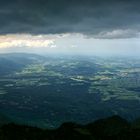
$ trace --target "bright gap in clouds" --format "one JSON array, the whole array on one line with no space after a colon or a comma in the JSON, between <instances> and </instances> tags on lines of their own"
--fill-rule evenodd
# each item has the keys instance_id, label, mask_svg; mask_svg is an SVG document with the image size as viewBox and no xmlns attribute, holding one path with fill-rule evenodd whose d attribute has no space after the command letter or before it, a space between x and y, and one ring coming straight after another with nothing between
<instances>
[{"instance_id":1,"label":"bright gap in clouds","mask_svg":"<svg viewBox=\"0 0 140 140\"><path fill-rule=\"evenodd\" d=\"M47 35L43 35L19 34L10 34L8 35L1 35L0 38L0 52L2 53L17 52L40 53L45 54L45 53L64 54L74 54L99 55L115 55L113 54L119 55L117 54L124 55L139 55L140 53L140 38L117 39L104 39L102 38L98 39L93 37L89 38L81 34L65 34Z\"/></svg>"},{"instance_id":2,"label":"bright gap in clouds","mask_svg":"<svg viewBox=\"0 0 140 140\"><path fill-rule=\"evenodd\" d=\"M54 44L54 39L51 39L51 38L47 36L48 37L40 35L35 36L27 34L16 34L14 35L10 35L0 36L0 48L10 48L14 47L12 48L25 47L33 47L31 48L38 47L47 47L52 44Z\"/></svg>"}]
</instances>

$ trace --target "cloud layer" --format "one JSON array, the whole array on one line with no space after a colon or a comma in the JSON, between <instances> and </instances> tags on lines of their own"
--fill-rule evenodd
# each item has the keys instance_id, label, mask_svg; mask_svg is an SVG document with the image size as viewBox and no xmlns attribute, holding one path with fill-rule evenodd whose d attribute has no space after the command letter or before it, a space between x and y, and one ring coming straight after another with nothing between
<instances>
[{"instance_id":1,"label":"cloud layer","mask_svg":"<svg viewBox=\"0 0 140 140\"><path fill-rule=\"evenodd\" d=\"M3 36L5 35L2 36L1 34L0 39L0 49L15 48L20 48L18 47L24 48L28 47L29 48L47 48L52 46L53 45L54 45L55 40L49 36L42 35L34 36L26 34L21 34L23 35L17 34L13 35L7 35Z\"/></svg>"},{"instance_id":2,"label":"cloud layer","mask_svg":"<svg viewBox=\"0 0 140 140\"><path fill-rule=\"evenodd\" d=\"M125 38L138 37L140 30L140 0L0 0L0 34L22 33L41 34L52 34L75 33L80 33L97 38Z\"/></svg>"}]
</instances>

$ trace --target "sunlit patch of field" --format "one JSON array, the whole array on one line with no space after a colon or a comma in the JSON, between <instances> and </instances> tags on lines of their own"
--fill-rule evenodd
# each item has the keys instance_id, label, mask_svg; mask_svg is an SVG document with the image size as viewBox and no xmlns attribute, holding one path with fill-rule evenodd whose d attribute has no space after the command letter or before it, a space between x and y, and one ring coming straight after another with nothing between
<instances>
[{"instance_id":1,"label":"sunlit patch of field","mask_svg":"<svg viewBox=\"0 0 140 140\"><path fill-rule=\"evenodd\" d=\"M17 80L15 84L16 87L25 86L33 86L37 84L38 83L38 79L20 79L22 80Z\"/></svg>"},{"instance_id":2,"label":"sunlit patch of field","mask_svg":"<svg viewBox=\"0 0 140 140\"><path fill-rule=\"evenodd\" d=\"M80 62L70 62L62 66L64 68L76 68L79 63Z\"/></svg>"},{"instance_id":3,"label":"sunlit patch of field","mask_svg":"<svg viewBox=\"0 0 140 140\"><path fill-rule=\"evenodd\" d=\"M49 83L47 78L42 77L42 78L31 77L25 78L21 76L21 77L16 78L18 79L14 78L8 79L10 78L2 80L1 81L2 86L4 89L11 88L23 88L31 86L40 86L49 85L52 83ZM3 81L3 85L2 83Z\"/></svg>"},{"instance_id":4,"label":"sunlit patch of field","mask_svg":"<svg viewBox=\"0 0 140 140\"><path fill-rule=\"evenodd\" d=\"M45 71L45 66L42 64L31 64L33 65L29 65L26 67L20 72L16 72L16 75L28 75L35 74L36 72L36 74L40 73L44 73Z\"/></svg>"},{"instance_id":5,"label":"sunlit patch of field","mask_svg":"<svg viewBox=\"0 0 140 140\"><path fill-rule=\"evenodd\" d=\"M6 94L7 92L5 90L1 89L0 90L0 95Z\"/></svg>"},{"instance_id":6,"label":"sunlit patch of field","mask_svg":"<svg viewBox=\"0 0 140 140\"><path fill-rule=\"evenodd\" d=\"M125 72L128 73L140 73L140 68L128 68L130 69L126 69L120 70L120 72L125 73Z\"/></svg>"},{"instance_id":7,"label":"sunlit patch of field","mask_svg":"<svg viewBox=\"0 0 140 140\"><path fill-rule=\"evenodd\" d=\"M134 94L135 95L129 94L131 95L127 94L129 95L116 96L118 97L115 99L124 100L136 100L140 101L140 97L138 95Z\"/></svg>"},{"instance_id":8,"label":"sunlit patch of field","mask_svg":"<svg viewBox=\"0 0 140 140\"><path fill-rule=\"evenodd\" d=\"M49 69L45 64L41 63L39 64L35 64L29 65L26 67L20 72L16 72L16 76L59 76L57 77L63 76L61 73L57 72L54 71Z\"/></svg>"},{"instance_id":9,"label":"sunlit patch of field","mask_svg":"<svg viewBox=\"0 0 140 140\"><path fill-rule=\"evenodd\" d=\"M46 70L46 76L53 76L56 77L54 76L59 77L63 76L61 73L49 70Z\"/></svg>"},{"instance_id":10,"label":"sunlit patch of field","mask_svg":"<svg viewBox=\"0 0 140 140\"><path fill-rule=\"evenodd\" d=\"M102 85L97 87L92 85L92 87L90 87L89 93L94 93L99 92L101 95L101 101L108 101L112 99L119 100L139 100L140 102L140 96L135 92L134 91L132 92L126 90L118 87L117 89L117 87L115 88L107 86L102 86Z\"/></svg>"},{"instance_id":11,"label":"sunlit patch of field","mask_svg":"<svg viewBox=\"0 0 140 140\"><path fill-rule=\"evenodd\" d=\"M119 100L136 100L140 101L140 94L138 94L140 90L139 84L140 86L140 80L137 80L138 74L136 75L130 74L122 76L123 75L117 75L110 77L109 77L105 75L101 75L98 73L100 75L93 76L95 77L90 78L91 82L91 86L89 88L89 93L94 94L100 94L101 96L101 101L108 101L112 99Z\"/></svg>"},{"instance_id":12,"label":"sunlit patch of field","mask_svg":"<svg viewBox=\"0 0 140 140\"><path fill-rule=\"evenodd\" d=\"M78 78L71 77L70 79L74 81L80 82L84 82L86 80L76 77Z\"/></svg>"}]
</instances>

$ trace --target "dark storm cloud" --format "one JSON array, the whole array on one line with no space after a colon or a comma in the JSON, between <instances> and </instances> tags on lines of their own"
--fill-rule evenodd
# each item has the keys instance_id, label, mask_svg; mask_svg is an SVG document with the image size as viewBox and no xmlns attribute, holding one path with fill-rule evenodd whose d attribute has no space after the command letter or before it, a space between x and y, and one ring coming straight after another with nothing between
<instances>
[{"instance_id":1,"label":"dark storm cloud","mask_svg":"<svg viewBox=\"0 0 140 140\"><path fill-rule=\"evenodd\" d=\"M81 33L99 38L119 38L119 37L123 38L134 37L138 35L140 30L140 0L3 0L5 1L0 0L0 34L15 33L23 33L40 34L71 33ZM117 30L116 32L113 30Z\"/></svg>"}]
</instances>

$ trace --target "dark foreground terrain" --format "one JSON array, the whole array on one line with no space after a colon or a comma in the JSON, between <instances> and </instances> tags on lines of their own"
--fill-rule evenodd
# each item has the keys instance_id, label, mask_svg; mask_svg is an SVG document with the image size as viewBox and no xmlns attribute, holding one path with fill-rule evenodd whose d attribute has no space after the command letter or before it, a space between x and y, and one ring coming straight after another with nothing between
<instances>
[{"instance_id":1,"label":"dark foreground terrain","mask_svg":"<svg viewBox=\"0 0 140 140\"><path fill-rule=\"evenodd\" d=\"M138 125L138 122L132 123L130 123L118 116L114 116L106 119L102 119L86 125L81 125L74 123L65 123L63 124L58 128L54 130L42 129L35 127L25 126L27 125L8 124L1 126L0 131L0 140L140 140L140 125Z\"/></svg>"}]
</instances>

